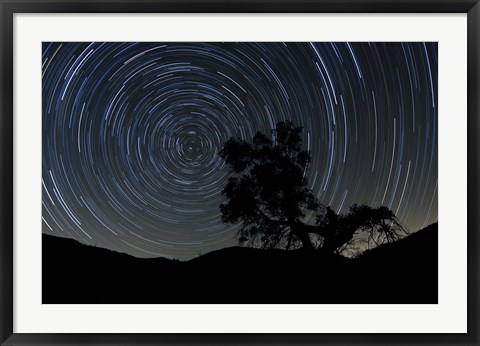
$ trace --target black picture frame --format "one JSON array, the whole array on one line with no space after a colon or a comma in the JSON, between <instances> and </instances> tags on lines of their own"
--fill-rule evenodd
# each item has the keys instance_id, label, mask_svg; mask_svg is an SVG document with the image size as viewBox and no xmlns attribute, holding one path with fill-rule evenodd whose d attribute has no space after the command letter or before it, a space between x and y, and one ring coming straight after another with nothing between
<instances>
[{"instance_id":1,"label":"black picture frame","mask_svg":"<svg viewBox=\"0 0 480 346\"><path fill-rule=\"evenodd\" d=\"M393 344L478 345L479 315L479 236L478 212L479 180L479 148L480 60L479 27L480 7L479 0L298 0L197 0L124 0L120 1L98 0L71 1L63 0L16 1L10 0L0 0L1 22L1 74L0 79L1 103L0 144L1 148L0 165L0 186L1 196L0 219L1 223L0 242L1 289L0 308L0 341L2 345L178 345L210 344L215 345L252 345L269 344L273 345L342 344ZM23 334L13 333L13 202L14 198L13 191L13 153L13 17L15 13L225 13L229 12L249 13L467 13L468 25L468 80L468 130L467 134L468 148L468 237L468 332L464 334L254 334L63 334Z\"/></svg>"}]
</instances>

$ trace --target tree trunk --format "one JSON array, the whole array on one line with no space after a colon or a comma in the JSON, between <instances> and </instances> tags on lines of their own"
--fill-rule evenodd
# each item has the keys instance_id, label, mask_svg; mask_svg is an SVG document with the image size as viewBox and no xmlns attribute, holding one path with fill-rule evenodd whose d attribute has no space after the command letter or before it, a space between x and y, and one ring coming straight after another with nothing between
<instances>
[{"instance_id":1,"label":"tree trunk","mask_svg":"<svg viewBox=\"0 0 480 346\"><path fill-rule=\"evenodd\" d=\"M339 247L334 238L332 237L324 237L324 241L321 250L330 253L332 253Z\"/></svg>"},{"instance_id":2,"label":"tree trunk","mask_svg":"<svg viewBox=\"0 0 480 346\"><path fill-rule=\"evenodd\" d=\"M304 249L308 250L312 250L314 249L313 245L311 241L308 233L300 231L295 230L297 229L292 229L294 230L294 233L299 239L302 243L303 250Z\"/></svg>"}]
</instances>

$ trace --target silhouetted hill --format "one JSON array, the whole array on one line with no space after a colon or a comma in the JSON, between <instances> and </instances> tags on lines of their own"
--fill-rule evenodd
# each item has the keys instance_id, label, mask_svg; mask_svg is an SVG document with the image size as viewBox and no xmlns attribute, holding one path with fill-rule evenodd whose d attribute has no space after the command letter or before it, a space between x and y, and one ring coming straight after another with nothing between
<instances>
[{"instance_id":1,"label":"silhouetted hill","mask_svg":"<svg viewBox=\"0 0 480 346\"><path fill-rule=\"evenodd\" d=\"M438 244L438 223L434 223L396 242L384 244L373 249L365 251L361 256L364 260L375 260L378 256L395 257L404 256L407 252L411 253L409 257L421 255L423 257L424 251L434 251L436 256L438 246L433 247L432 244Z\"/></svg>"},{"instance_id":2,"label":"silhouetted hill","mask_svg":"<svg viewBox=\"0 0 480 346\"><path fill-rule=\"evenodd\" d=\"M388 294L395 295L394 299L404 303L415 302L421 302L422 297L430 297L436 301L438 296L438 224L435 223L394 243L386 244L365 252L356 260L355 264L359 269L359 275L373 286L381 287Z\"/></svg>"},{"instance_id":3,"label":"silhouetted hill","mask_svg":"<svg viewBox=\"0 0 480 346\"><path fill-rule=\"evenodd\" d=\"M437 223L393 244L387 244L366 252L357 259L350 259L317 251L304 251L264 250L241 247L233 247L211 252L186 262L162 258L142 259L125 254L81 244L74 240L43 235L43 303L193 303L424 303L437 303Z\"/></svg>"}]
</instances>

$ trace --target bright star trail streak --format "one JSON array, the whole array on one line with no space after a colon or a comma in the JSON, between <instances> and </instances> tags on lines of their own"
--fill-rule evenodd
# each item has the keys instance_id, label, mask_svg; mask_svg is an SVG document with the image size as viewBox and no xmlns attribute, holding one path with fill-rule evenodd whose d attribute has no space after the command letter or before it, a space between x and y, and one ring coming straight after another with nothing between
<instances>
[{"instance_id":1,"label":"bright star trail streak","mask_svg":"<svg viewBox=\"0 0 480 346\"><path fill-rule=\"evenodd\" d=\"M227 139L234 136L249 141L257 130L267 133L279 121L288 119L303 127L304 146L312 151L313 160L306 175L320 202L342 213L355 203L390 207L409 230L414 231L437 220L437 81L437 43L106 43L44 43L42 60L43 126L43 213L43 232L143 257L161 256L188 259L209 251L237 244L235 234L238 226L222 224L220 216L221 191L231 173L217 154Z\"/></svg>"}]
</instances>

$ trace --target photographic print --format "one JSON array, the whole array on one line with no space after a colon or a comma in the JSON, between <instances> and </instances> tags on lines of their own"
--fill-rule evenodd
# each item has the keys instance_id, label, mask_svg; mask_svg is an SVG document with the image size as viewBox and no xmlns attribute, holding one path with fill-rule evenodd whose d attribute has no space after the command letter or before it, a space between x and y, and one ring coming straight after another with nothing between
<instances>
[{"instance_id":1,"label":"photographic print","mask_svg":"<svg viewBox=\"0 0 480 346\"><path fill-rule=\"evenodd\" d=\"M438 44L434 42L43 42L42 49L42 304L438 304L438 133Z\"/></svg>"}]
</instances>

